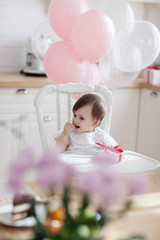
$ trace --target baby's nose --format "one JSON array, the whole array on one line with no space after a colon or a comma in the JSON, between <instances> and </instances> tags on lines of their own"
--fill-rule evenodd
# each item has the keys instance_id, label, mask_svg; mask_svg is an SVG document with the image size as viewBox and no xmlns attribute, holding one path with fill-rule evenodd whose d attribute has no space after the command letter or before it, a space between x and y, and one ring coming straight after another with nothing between
<instances>
[{"instance_id":1,"label":"baby's nose","mask_svg":"<svg viewBox=\"0 0 160 240\"><path fill-rule=\"evenodd\" d=\"M77 120L74 120L74 124L77 124Z\"/></svg>"},{"instance_id":2,"label":"baby's nose","mask_svg":"<svg viewBox=\"0 0 160 240\"><path fill-rule=\"evenodd\" d=\"M78 124L78 119L77 118L73 120L74 124Z\"/></svg>"}]
</instances>

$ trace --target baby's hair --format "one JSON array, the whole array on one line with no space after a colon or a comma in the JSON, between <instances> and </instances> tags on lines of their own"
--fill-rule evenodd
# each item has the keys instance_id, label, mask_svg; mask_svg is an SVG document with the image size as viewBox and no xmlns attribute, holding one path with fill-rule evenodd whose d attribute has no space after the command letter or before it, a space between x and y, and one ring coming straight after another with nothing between
<instances>
[{"instance_id":1,"label":"baby's hair","mask_svg":"<svg viewBox=\"0 0 160 240\"><path fill-rule=\"evenodd\" d=\"M73 109L73 113L82 107L84 107L86 105L92 105L92 112L91 112L93 119L100 120L101 122L105 115L104 104L104 103L101 97L95 94L86 94L84 95L78 99L76 103L74 104Z\"/></svg>"}]
</instances>

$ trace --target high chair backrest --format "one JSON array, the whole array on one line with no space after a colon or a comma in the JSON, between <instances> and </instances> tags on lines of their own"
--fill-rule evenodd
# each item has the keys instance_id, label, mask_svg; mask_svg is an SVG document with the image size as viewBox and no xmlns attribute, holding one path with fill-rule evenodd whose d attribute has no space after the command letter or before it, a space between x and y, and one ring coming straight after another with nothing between
<instances>
[{"instance_id":1,"label":"high chair backrest","mask_svg":"<svg viewBox=\"0 0 160 240\"><path fill-rule=\"evenodd\" d=\"M103 129L109 134L110 130L111 119L112 111L113 99L112 94L106 87L99 85L91 85L79 83L68 83L66 84L52 85L48 85L40 89L35 98L34 103L36 110L37 119L39 127L41 141L43 150L46 150L49 146L47 137L47 133L45 123L51 120L52 116L45 116L45 111L51 111L50 109L46 110L44 109L46 104L47 107L49 102L45 103L45 99L48 95L54 95L54 97L50 99L50 103L49 104L53 106L53 121L52 122L55 126L51 128L49 132L52 132L52 138L55 130L56 131L60 130L64 125L66 121L71 122L72 118L72 107L76 100L82 95L86 93L94 93L102 96L106 105L106 114L100 126ZM67 115L66 119L64 115ZM53 100L53 105L51 103Z\"/></svg>"}]
</instances>

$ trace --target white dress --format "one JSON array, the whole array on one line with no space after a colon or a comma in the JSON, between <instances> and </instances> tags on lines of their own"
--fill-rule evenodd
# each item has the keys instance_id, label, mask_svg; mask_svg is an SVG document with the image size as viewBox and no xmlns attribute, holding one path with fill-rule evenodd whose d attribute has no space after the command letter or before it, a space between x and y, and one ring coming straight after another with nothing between
<instances>
[{"instance_id":1,"label":"white dress","mask_svg":"<svg viewBox=\"0 0 160 240\"><path fill-rule=\"evenodd\" d=\"M103 148L95 143L99 143L105 145L109 145L116 146L117 144L117 142L108 134L103 130L97 127L94 132L82 133L77 133L77 132L74 128L70 133L67 151L63 152L66 154L93 154L98 151L104 151L104 148ZM61 130L57 132L55 136L55 140L57 140L60 135L62 134L63 130Z\"/></svg>"}]
</instances>

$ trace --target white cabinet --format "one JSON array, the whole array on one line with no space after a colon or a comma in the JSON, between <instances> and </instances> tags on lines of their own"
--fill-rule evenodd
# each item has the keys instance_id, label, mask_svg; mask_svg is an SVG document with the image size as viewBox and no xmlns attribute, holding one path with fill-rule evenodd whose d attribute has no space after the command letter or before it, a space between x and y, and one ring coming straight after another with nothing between
<instances>
[{"instance_id":1,"label":"white cabinet","mask_svg":"<svg viewBox=\"0 0 160 240\"><path fill-rule=\"evenodd\" d=\"M0 152L1 156L0 163L0 178L3 178L7 176L7 170L9 165L11 161L13 161L18 153L22 146L29 144L34 144L37 148L41 148L38 126L36 118L35 111L33 104L34 99L36 92L39 90L35 88L29 89L5 88L0 88Z\"/></svg>"},{"instance_id":2,"label":"white cabinet","mask_svg":"<svg viewBox=\"0 0 160 240\"><path fill-rule=\"evenodd\" d=\"M41 144L39 132L37 121L37 119L35 115L35 113L31 112L26 114L26 118L22 123L22 135L23 137L20 142L20 147L21 149L24 145L28 145L28 144L33 146L37 149L41 149Z\"/></svg>"},{"instance_id":3,"label":"white cabinet","mask_svg":"<svg viewBox=\"0 0 160 240\"><path fill-rule=\"evenodd\" d=\"M13 161L17 155L19 150L24 146L29 145L35 146L37 153L40 154L42 150L42 148L37 120L34 104L34 99L40 88L27 88L23 89L13 88L0 88L0 151L1 155L0 164L0 178L5 177L7 173L7 169L11 161ZM43 109L44 115L44 120L46 127L47 134L49 139L50 146L54 144L54 140L53 133L57 131L55 124L54 118L55 106L55 96L50 95L45 99L44 104L45 105Z\"/></svg>"},{"instance_id":4,"label":"white cabinet","mask_svg":"<svg viewBox=\"0 0 160 240\"><path fill-rule=\"evenodd\" d=\"M17 119L20 117L16 114L0 114L0 177L5 177L6 175L7 170L8 166L11 161L16 155L18 151L19 147L19 139L21 132L21 128L19 122L17 122Z\"/></svg>"},{"instance_id":5,"label":"white cabinet","mask_svg":"<svg viewBox=\"0 0 160 240\"><path fill-rule=\"evenodd\" d=\"M160 92L146 89L141 89L140 107L139 120L138 134L137 143L137 150L138 152L146 155L156 159L160 161Z\"/></svg>"},{"instance_id":6,"label":"white cabinet","mask_svg":"<svg viewBox=\"0 0 160 240\"><path fill-rule=\"evenodd\" d=\"M121 88L113 90L114 103L113 110L111 128L111 134L119 144L124 144L121 146L125 149L136 151L137 130L138 122L138 112L140 88Z\"/></svg>"}]
</instances>

